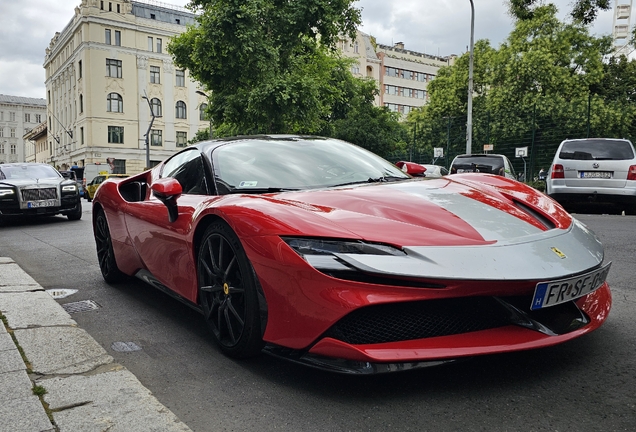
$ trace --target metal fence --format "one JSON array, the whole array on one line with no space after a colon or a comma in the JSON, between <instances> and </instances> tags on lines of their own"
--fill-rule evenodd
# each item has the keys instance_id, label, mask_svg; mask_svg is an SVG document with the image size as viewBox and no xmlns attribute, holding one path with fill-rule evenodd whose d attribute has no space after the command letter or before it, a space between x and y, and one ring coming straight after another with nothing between
<instances>
[{"instance_id":1,"label":"metal fence","mask_svg":"<svg viewBox=\"0 0 636 432\"><path fill-rule=\"evenodd\" d=\"M511 161L517 173L523 173L525 160L528 179L536 178L539 170L549 168L559 144L565 139L596 137L633 139L636 135L636 122L628 109L624 110L624 114L608 116L606 110L594 110L594 102L592 98L563 105L553 112L535 107L527 112L513 115L503 114L496 115L488 111L473 111L473 130L472 153L484 153L484 145L488 144L493 146L493 150L486 153L505 154ZM419 163L435 163L448 168L454 157L466 153L466 115L458 117L445 117L434 119L424 124L416 124L411 130L410 135L411 141L405 150L393 152L386 158L391 161L408 160ZM516 157L516 149L527 147L527 158ZM437 147L443 149L444 157L434 158L433 149Z\"/></svg>"}]
</instances>

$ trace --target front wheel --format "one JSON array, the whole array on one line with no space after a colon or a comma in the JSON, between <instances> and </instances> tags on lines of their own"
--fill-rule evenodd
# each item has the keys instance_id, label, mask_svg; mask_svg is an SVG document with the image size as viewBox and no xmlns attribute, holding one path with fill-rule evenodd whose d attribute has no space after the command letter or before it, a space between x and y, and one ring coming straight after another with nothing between
<instances>
[{"instance_id":1,"label":"front wheel","mask_svg":"<svg viewBox=\"0 0 636 432\"><path fill-rule=\"evenodd\" d=\"M197 266L199 290L199 303L203 310L206 323L224 354L234 358L244 358L256 355L261 351L263 344L261 334L256 277L239 239L229 226L223 222L216 222L206 229L199 249Z\"/></svg>"},{"instance_id":2,"label":"front wheel","mask_svg":"<svg viewBox=\"0 0 636 432\"><path fill-rule=\"evenodd\" d=\"M67 214L67 218L71 221L80 220L82 216L82 208L81 201L82 200L78 199L77 204L77 208L76 210L72 212Z\"/></svg>"},{"instance_id":3,"label":"front wheel","mask_svg":"<svg viewBox=\"0 0 636 432\"><path fill-rule=\"evenodd\" d=\"M116 262L107 220L103 209L99 209L95 218L94 235L96 244L98 261L104 280L108 283L117 283L123 281L127 276L119 270Z\"/></svg>"}]
</instances>

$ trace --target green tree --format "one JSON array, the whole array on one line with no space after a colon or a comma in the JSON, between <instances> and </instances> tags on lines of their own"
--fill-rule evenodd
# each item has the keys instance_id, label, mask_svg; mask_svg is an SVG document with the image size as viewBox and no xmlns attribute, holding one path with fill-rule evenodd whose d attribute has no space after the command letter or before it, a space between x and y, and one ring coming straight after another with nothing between
<instances>
[{"instance_id":1,"label":"green tree","mask_svg":"<svg viewBox=\"0 0 636 432\"><path fill-rule=\"evenodd\" d=\"M611 9L611 4L610 0L573 0L572 9L570 13L571 17L576 21L586 25L592 23L597 17L599 12ZM508 6L510 14L515 18L519 20L525 20L534 18L534 9L543 6L545 2L542 0L508 0Z\"/></svg>"},{"instance_id":2,"label":"green tree","mask_svg":"<svg viewBox=\"0 0 636 432\"><path fill-rule=\"evenodd\" d=\"M331 118L334 105L343 92L333 81L334 70L339 71L348 68L347 61L334 55L335 42L341 34L353 36L360 21L360 11L352 6L354 0L193 0L189 7L199 10L198 25L189 27L187 31L172 39L168 48L176 64L189 70L193 78L203 84L210 93L210 112L217 133L315 133L325 129L325 122Z\"/></svg>"}]
</instances>

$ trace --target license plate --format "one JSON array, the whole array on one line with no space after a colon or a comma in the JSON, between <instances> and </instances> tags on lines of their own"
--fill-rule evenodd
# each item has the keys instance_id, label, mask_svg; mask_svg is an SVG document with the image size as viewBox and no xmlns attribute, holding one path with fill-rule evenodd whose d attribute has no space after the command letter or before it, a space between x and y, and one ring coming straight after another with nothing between
<instances>
[{"instance_id":1,"label":"license plate","mask_svg":"<svg viewBox=\"0 0 636 432\"><path fill-rule=\"evenodd\" d=\"M561 304L584 296L594 291L603 285L610 270L611 262L600 268L582 275L571 278L553 281L541 282L536 285L534 296L531 306L531 310L535 310Z\"/></svg>"},{"instance_id":2,"label":"license plate","mask_svg":"<svg viewBox=\"0 0 636 432\"><path fill-rule=\"evenodd\" d=\"M52 199L53 200L32 201L27 202L27 208L51 207L56 206L56 200Z\"/></svg>"},{"instance_id":3,"label":"license plate","mask_svg":"<svg viewBox=\"0 0 636 432\"><path fill-rule=\"evenodd\" d=\"M594 178L605 179L609 179L613 176L611 176L612 172L600 171L584 171L580 172L580 178Z\"/></svg>"}]
</instances>

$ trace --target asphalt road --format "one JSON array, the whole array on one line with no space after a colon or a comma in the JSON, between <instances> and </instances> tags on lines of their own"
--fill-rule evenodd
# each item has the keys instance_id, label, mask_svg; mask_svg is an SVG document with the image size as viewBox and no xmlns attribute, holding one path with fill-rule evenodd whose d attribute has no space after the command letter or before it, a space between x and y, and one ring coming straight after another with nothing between
<instances>
[{"instance_id":1,"label":"asphalt road","mask_svg":"<svg viewBox=\"0 0 636 432\"><path fill-rule=\"evenodd\" d=\"M187 307L140 282L134 281L115 287L104 284L98 267L91 225L91 205L84 201L83 220L72 222L61 216L42 221L12 223L0 229L0 256L10 256L44 287L77 289L78 293L58 301L63 304L83 300L94 300L100 309L73 314L73 318L119 362L132 371L157 398L195 431L457 431L487 430L492 431L635 431L636 424L636 217L613 215L576 215L599 235L613 264L608 280L612 286L614 302L609 320L596 332L560 346L526 352L475 358L446 366L402 373L367 377L344 376L315 370L264 355L247 361L225 359L208 336L201 317ZM134 342L141 350L121 353L112 349L115 342Z\"/></svg>"}]
</instances>

